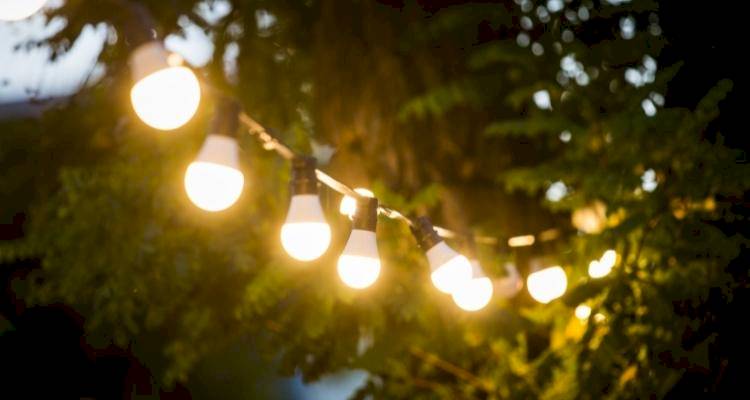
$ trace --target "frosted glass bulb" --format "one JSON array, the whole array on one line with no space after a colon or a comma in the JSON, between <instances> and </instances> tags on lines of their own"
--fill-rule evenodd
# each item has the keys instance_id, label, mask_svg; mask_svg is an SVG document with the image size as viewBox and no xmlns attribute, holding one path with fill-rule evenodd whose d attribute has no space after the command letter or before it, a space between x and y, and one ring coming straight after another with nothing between
<instances>
[{"instance_id":1,"label":"frosted glass bulb","mask_svg":"<svg viewBox=\"0 0 750 400\"><path fill-rule=\"evenodd\" d=\"M450 294L459 286L472 278L472 268L469 259L452 250L443 240L425 252L432 271L431 275L431 279L435 287L442 292Z\"/></svg>"},{"instance_id":2,"label":"frosted glass bulb","mask_svg":"<svg viewBox=\"0 0 750 400\"><path fill-rule=\"evenodd\" d=\"M131 90L131 101L136 113L142 121L154 128L162 130L172 130L178 128L188 122L193 116L197 110L200 102L200 85L194 73L189 68L178 66L163 69L155 72L138 81Z\"/></svg>"},{"instance_id":3,"label":"frosted glass bulb","mask_svg":"<svg viewBox=\"0 0 750 400\"><path fill-rule=\"evenodd\" d=\"M365 230L355 229L354 228L338 261L337 267L338 273L342 281L348 286L357 289L362 289L370 286L376 281L380 273L381 265L377 247L375 232Z\"/></svg>"},{"instance_id":4,"label":"frosted glass bulb","mask_svg":"<svg viewBox=\"0 0 750 400\"><path fill-rule=\"evenodd\" d=\"M47 0L0 0L0 21L16 21L28 18L38 12L43 7Z\"/></svg>"},{"instance_id":5,"label":"frosted glass bulb","mask_svg":"<svg viewBox=\"0 0 750 400\"><path fill-rule=\"evenodd\" d=\"M130 61L135 83L130 92L131 102L136 113L140 119L151 127L162 130L170 130L178 128L188 122L198 109L201 97L200 83L191 69L180 65L182 61L181 57L171 54L165 50L161 43L155 41L139 46L133 53Z\"/></svg>"},{"instance_id":6,"label":"frosted glass bulb","mask_svg":"<svg viewBox=\"0 0 750 400\"><path fill-rule=\"evenodd\" d=\"M188 196L195 205L204 210L214 212L223 210L234 204L240 197L244 184L244 175L239 171L238 148L236 139L226 136L211 134L207 138L195 161L188 167L184 180L184 185Z\"/></svg>"},{"instance_id":7,"label":"frosted glass bulb","mask_svg":"<svg viewBox=\"0 0 750 400\"><path fill-rule=\"evenodd\" d=\"M471 260L473 275L471 279L462 283L453 291L452 296L455 304L462 309L466 311L477 311L485 307L491 300L493 293L493 284L491 280L485 276L477 260Z\"/></svg>"},{"instance_id":8,"label":"frosted glass bulb","mask_svg":"<svg viewBox=\"0 0 750 400\"><path fill-rule=\"evenodd\" d=\"M356 199L350 196L346 195L341 199L339 210L340 214L348 216L351 219L354 215L356 211L357 204ZM368 189L362 188L355 188L354 191L359 194L366 197L374 198L374 193Z\"/></svg>"},{"instance_id":9,"label":"frosted glass bulb","mask_svg":"<svg viewBox=\"0 0 750 400\"><path fill-rule=\"evenodd\" d=\"M291 257L300 261L312 261L323 255L329 247L331 239L331 230L325 220L318 196L313 194L292 195L288 215L281 231L281 240L283 248Z\"/></svg>"},{"instance_id":10,"label":"frosted glass bulb","mask_svg":"<svg viewBox=\"0 0 750 400\"><path fill-rule=\"evenodd\" d=\"M530 295L537 301L541 303L546 304L555 299L561 296L565 293L567 286L567 278L564 270L559 266L553 266L531 273L527 279L527 285Z\"/></svg>"}]
</instances>

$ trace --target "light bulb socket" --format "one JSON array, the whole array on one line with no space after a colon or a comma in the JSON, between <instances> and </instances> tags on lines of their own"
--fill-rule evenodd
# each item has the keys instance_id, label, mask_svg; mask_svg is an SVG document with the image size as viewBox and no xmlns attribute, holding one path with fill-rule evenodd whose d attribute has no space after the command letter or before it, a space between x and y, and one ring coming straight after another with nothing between
<instances>
[{"instance_id":1,"label":"light bulb socket","mask_svg":"<svg viewBox=\"0 0 750 400\"><path fill-rule=\"evenodd\" d=\"M424 216L421 216L416 219L411 229L412 233L417 241L419 246L425 251L427 251L444 240L436 232L429 218Z\"/></svg>"},{"instance_id":2,"label":"light bulb socket","mask_svg":"<svg viewBox=\"0 0 750 400\"><path fill-rule=\"evenodd\" d=\"M312 157L295 157L292 162L291 195L318 194L318 183L316 173L316 159Z\"/></svg>"},{"instance_id":3,"label":"light bulb socket","mask_svg":"<svg viewBox=\"0 0 750 400\"><path fill-rule=\"evenodd\" d=\"M364 197L357 198L357 204L355 213L353 216L353 229L364 230L374 232L376 231L378 207L378 201L376 198Z\"/></svg>"},{"instance_id":4,"label":"light bulb socket","mask_svg":"<svg viewBox=\"0 0 750 400\"><path fill-rule=\"evenodd\" d=\"M213 134L230 137L236 139L239 123L239 115L241 108L239 102L231 98L222 96L218 99L215 108L214 115L209 128L209 134Z\"/></svg>"},{"instance_id":5,"label":"light bulb socket","mask_svg":"<svg viewBox=\"0 0 750 400\"><path fill-rule=\"evenodd\" d=\"M115 23L122 31L125 44L131 48L135 48L152 41L157 40L158 36L156 26L156 21L147 7L139 2L127 1L116 1L120 6L117 14L115 17Z\"/></svg>"}]
</instances>

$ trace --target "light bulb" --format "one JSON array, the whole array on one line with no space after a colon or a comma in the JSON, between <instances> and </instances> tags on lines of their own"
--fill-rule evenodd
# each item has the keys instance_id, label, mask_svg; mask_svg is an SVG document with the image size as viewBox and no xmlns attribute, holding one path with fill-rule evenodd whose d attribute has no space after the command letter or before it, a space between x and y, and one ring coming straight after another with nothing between
<instances>
[{"instance_id":1,"label":"light bulb","mask_svg":"<svg viewBox=\"0 0 750 400\"><path fill-rule=\"evenodd\" d=\"M287 218L282 228L281 239L283 247L291 257L301 261L311 261L317 259L325 253L329 246L331 238L331 231L329 226L325 221L322 209L317 195L296 195L292 197Z\"/></svg>"},{"instance_id":2,"label":"light bulb","mask_svg":"<svg viewBox=\"0 0 750 400\"><path fill-rule=\"evenodd\" d=\"M339 258L337 266L338 273L342 281L348 286L357 289L362 289L370 286L376 281L380 273L381 266L374 232L356 229L352 231L342 254Z\"/></svg>"},{"instance_id":3,"label":"light bulb","mask_svg":"<svg viewBox=\"0 0 750 400\"><path fill-rule=\"evenodd\" d=\"M590 315L592 310L589 306L584 304L581 304L575 308L575 315L579 320L583 321L589 318Z\"/></svg>"},{"instance_id":4,"label":"light bulb","mask_svg":"<svg viewBox=\"0 0 750 400\"><path fill-rule=\"evenodd\" d=\"M292 196L286 220L281 230L281 240L283 248L291 257L300 261L312 261L323 255L329 247L331 239L331 230L325 219L317 193L317 179L315 173L315 160L311 158L297 158L293 160Z\"/></svg>"},{"instance_id":5,"label":"light bulb","mask_svg":"<svg viewBox=\"0 0 750 400\"><path fill-rule=\"evenodd\" d=\"M506 263L505 267L508 275L495 281L495 289L494 291L498 297L505 298L512 298L520 292L523 287L523 281L514 264L510 263Z\"/></svg>"},{"instance_id":6,"label":"light bulb","mask_svg":"<svg viewBox=\"0 0 750 400\"><path fill-rule=\"evenodd\" d=\"M357 202L355 198L351 196L346 195L341 199L339 210L340 214L345 215L352 219L356 211L357 207ZM368 189L362 188L355 188L354 191L362 196L371 198L374 197L374 193Z\"/></svg>"},{"instance_id":7,"label":"light bulb","mask_svg":"<svg viewBox=\"0 0 750 400\"><path fill-rule=\"evenodd\" d=\"M435 287L442 292L449 294L456 290L459 286L472 278L472 268L468 259L464 256L451 249L443 240L426 252L428 260L432 270L431 279Z\"/></svg>"},{"instance_id":8,"label":"light bulb","mask_svg":"<svg viewBox=\"0 0 750 400\"><path fill-rule=\"evenodd\" d=\"M373 284L378 278L381 267L376 238L376 230L378 206L378 201L374 198L360 199L356 205L356 211L353 215L353 228L345 247L338 261L337 267L339 276L346 285L356 289L363 289Z\"/></svg>"},{"instance_id":9,"label":"light bulb","mask_svg":"<svg viewBox=\"0 0 750 400\"><path fill-rule=\"evenodd\" d=\"M16 21L25 19L37 13L45 4L47 0L0 0L0 21Z\"/></svg>"},{"instance_id":10,"label":"light bulb","mask_svg":"<svg viewBox=\"0 0 750 400\"><path fill-rule=\"evenodd\" d=\"M201 97L200 83L192 70L181 65L181 57L171 56L159 42L152 41L138 47L131 56L131 67L135 83L131 90L131 102L136 113L140 119L151 127L162 130L172 130L178 128L188 122L198 109Z\"/></svg>"},{"instance_id":11,"label":"light bulb","mask_svg":"<svg viewBox=\"0 0 750 400\"><path fill-rule=\"evenodd\" d=\"M214 212L223 210L234 204L241 195L244 183L244 175L239 171L238 146L235 138L217 134L209 134L195 161L190 164L185 174L184 183L187 194L190 199L195 205L204 210Z\"/></svg>"},{"instance_id":12,"label":"light bulb","mask_svg":"<svg viewBox=\"0 0 750 400\"><path fill-rule=\"evenodd\" d=\"M437 234L430 220L426 217L419 217L411 228L416 239L422 249L426 249L426 256L431 269L431 279L435 287L442 292L450 294L459 286L472 278L472 266L467 258L449 247Z\"/></svg>"},{"instance_id":13,"label":"light bulb","mask_svg":"<svg viewBox=\"0 0 750 400\"><path fill-rule=\"evenodd\" d=\"M472 267L472 277L458 286L452 293L452 298L457 306L466 311L477 311L485 307L491 300L493 293L493 284L491 280L485 276L477 260L472 260L470 263Z\"/></svg>"},{"instance_id":14,"label":"light bulb","mask_svg":"<svg viewBox=\"0 0 750 400\"><path fill-rule=\"evenodd\" d=\"M546 304L555 299L561 296L565 293L567 286L567 278L564 270L559 266L553 266L531 273L527 279L527 285L530 295L537 301L541 303Z\"/></svg>"}]
</instances>

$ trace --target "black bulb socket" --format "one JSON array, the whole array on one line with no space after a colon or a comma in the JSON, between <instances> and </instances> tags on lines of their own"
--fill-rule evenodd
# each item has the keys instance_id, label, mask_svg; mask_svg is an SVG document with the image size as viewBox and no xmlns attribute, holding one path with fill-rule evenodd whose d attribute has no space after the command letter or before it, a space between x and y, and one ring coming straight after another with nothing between
<instances>
[{"instance_id":1,"label":"black bulb socket","mask_svg":"<svg viewBox=\"0 0 750 400\"><path fill-rule=\"evenodd\" d=\"M209 126L209 133L233 138L237 139L237 133L239 125L239 115L241 108L239 102L228 97L220 97L216 102L214 115Z\"/></svg>"},{"instance_id":2,"label":"black bulb socket","mask_svg":"<svg viewBox=\"0 0 750 400\"><path fill-rule=\"evenodd\" d=\"M316 194L318 193L318 183L316 173L316 160L312 157L295 157L292 161L291 194L293 195Z\"/></svg>"},{"instance_id":3,"label":"black bulb socket","mask_svg":"<svg viewBox=\"0 0 750 400\"><path fill-rule=\"evenodd\" d=\"M374 232L376 231L378 208L378 201L376 198L362 197L357 199L357 204L355 213L353 216L353 229L364 230Z\"/></svg>"},{"instance_id":4,"label":"black bulb socket","mask_svg":"<svg viewBox=\"0 0 750 400\"><path fill-rule=\"evenodd\" d=\"M429 218L422 215L415 220L411 230L420 247L425 251L427 251L444 240L437 234Z\"/></svg>"}]
</instances>

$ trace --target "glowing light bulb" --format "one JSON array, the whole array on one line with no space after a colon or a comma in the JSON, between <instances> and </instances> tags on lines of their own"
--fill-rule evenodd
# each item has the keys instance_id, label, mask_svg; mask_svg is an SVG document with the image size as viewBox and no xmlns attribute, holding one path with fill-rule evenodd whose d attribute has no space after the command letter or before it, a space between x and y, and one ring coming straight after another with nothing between
<instances>
[{"instance_id":1,"label":"glowing light bulb","mask_svg":"<svg viewBox=\"0 0 750 400\"><path fill-rule=\"evenodd\" d=\"M338 273L342 281L348 286L357 289L362 289L368 287L374 283L379 276L381 267L375 236L375 232L356 229L352 231L342 254L339 258L337 266Z\"/></svg>"},{"instance_id":2,"label":"glowing light bulb","mask_svg":"<svg viewBox=\"0 0 750 400\"><path fill-rule=\"evenodd\" d=\"M317 179L315 173L315 160L310 158L298 158L293 161L292 196L286 220L281 230L281 240L283 248L291 257L300 261L312 261L323 255L328 249L331 239L331 230L325 219L317 193Z\"/></svg>"},{"instance_id":3,"label":"glowing light bulb","mask_svg":"<svg viewBox=\"0 0 750 400\"><path fill-rule=\"evenodd\" d=\"M459 286L472 278L472 266L467 258L450 248L437 233L433 227L431 221L426 217L419 217L415 222L411 229L421 248L426 250L426 256L431 269L431 279L435 287L442 292L450 294Z\"/></svg>"},{"instance_id":4,"label":"glowing light bulb","mask_svg":"<svg viewBox=\"0 0 750 400\"><path fill-rule=\"evenodd\" d=\"M493 293L493 284L491 280L485 276L477 260L472 260L470 263L472 267L472 277L458 286L452 293L452 298L457 306L466 311L477 311L485 307L491 300Z\"/></svg>"},{"instance_id":5,"label":"glowing light bulb","mask_svg":"<svg viewBox=\"0 0 750 400\"><path fill-rule=\"evenodd\" d=\"M378 252L376 237L378 202L376 198L360 199L356 205L356 213L352 214L353 222L353 228L346 245L338 261L337 267L339 276L346 285L356 289L363 289L373 284L380 274L381 264Z\"/></svg>"},{"instance_id":6,"label":"glowing light bulb","mask_svg":"<svg viewBox=\"0 0 750 400\"><path fill-rule=\"evenodd\" d=\"M575 315L579 320L584 321L589 318L590 315L592 310L589 306L584 304L581 304L575 308Z\"/></svg>"},{"instance_id":7,"label":"glowing light bulb","mask_svg":"<svg viewBox=\"0 0 750 400\"><path fill-rule=\"evenodd\" d=\"M352 197L347 195L342 198L339 209L340 214L345 215L352 219L356 211L357 207L357 203L356 199ZM362 188L355 188L354 191L363 196L371 198L374 197L374 193L368 189Z\"/></svg>"},{"instance_id":8,"label":"glowing light bulb","mask_svg":"<svg viewBox=\"0 0 750 400\"><path fill-rule=\"evenodd\" d=\"M565 293L567 286L567 278L564 270L559 266L554 266L539 270L530 274L527 279L527 285L530 295L537 301L541 303L546 304L555 299L561 296Z\"/></svg>"},{"instance_id":9,"label":"glowing light bulb","mask_svg":"<svg viewBox=\"0 0 750 400\"><path fill-rule=\"evenodd\" d=\"M296 195L292 197L286 221L282 228L281 239L283 247L291 257L301 261L311 261L317 259L325 253L329 246L331 238L331 231L329 226L325 221L321 206L317 195Z\"/></svg>"},{"instance_id":10,"label":"glowing light bulb","mask_svg":"<svg viewBox=\"0 0 750 400\"><path fill-rule=\"evenodd\" d=\"M523 281L514 264L510 263L506 263L505 267L508 275L495 281L495 287L494 291L497 296L503 298L511 298L518 294L523 289Z\"/></svg>"},{"instance_id":11,"label":"glowing light bulb","mask_svg":"<svg viewBox=\"0 0 750 400\"><path fill-rule=\"evenodd\" d=\"M426 253L428 260L432 270L431 279L435 287L442 292L449 294L453 293L460 286L472 278L472 266L467 258L451 249L443 240L430 249Z\"/></svg>"},{"instance_id":12,"label":"glowing light bulb","mask_svg":"<svg viewBox=\"0 0 750 400\"><path fill-rule=\"evenodd\" d=\"M0 0L0 21L16 21L25 19L37 13L45 4L47 0Z\"/></svg>"},{"instance_id":13,"label":"glowing light bulb","mask_svg":"<svg viewBox=\"0 0 750 400\"><path fill-rule=\"evenodd\" d=\"M131 67L135 83L131 90L130 96L133 107L139 118L151 127L162 130L172 130L178 128L188 122L198 109L201 97L200 83L192 70L181 65L181 57L170 55L159 42L154 41L142 45L135 50L131 57Z\"/></svg>"},{"instance_id":14,"label":"glowing light bulb","mask_svg":"<svg viewBox=\"0 0 750 400\"><path fill-rule=\"evenodd\" d=\"M236 140L230 137L216 134L209 134L195 161L187 169L184 180L184 184L187 195L194 204L204 210L214 212L223 210L233 205L240 197L244 184L244 175L239 171L238 148Z\"/></svg>"}]
</instances>

